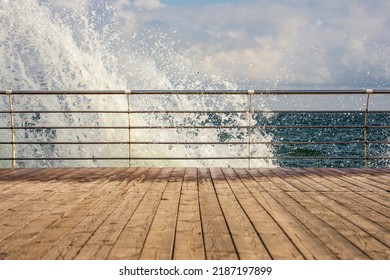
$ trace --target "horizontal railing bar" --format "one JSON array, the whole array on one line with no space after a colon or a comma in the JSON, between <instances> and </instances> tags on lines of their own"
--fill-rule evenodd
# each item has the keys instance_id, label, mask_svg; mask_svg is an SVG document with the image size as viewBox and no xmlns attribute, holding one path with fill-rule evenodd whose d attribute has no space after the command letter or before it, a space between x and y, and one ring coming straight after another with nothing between
<instances>
[{"instance_id":1,"label":"horizontal railing bar","mask_svg":"<svg viewBox=\"0 0 390 280\"><path fill-rule=\"evenodd\" d=\"M369 128L380 129L378 128L386 129L390 129L390 126L282 126L260 125L255 125L251 126L131 126L130 129L140 129L138 130L147 129L238 129L261 128L286 129L356 129ZM33 126L29 127L13 127L13 129L18 130L32 130L55 129L59 130L64 129L128 129L128 126L78 126L68 127L52 126ZM0 129L11 129L11 127L0 127Z\"/></svg>"},{"instance_id":2,"label":"horizontal railing bar","mask_svg":"<svg viewBox=\"0 0 390 280\"><path fill-rule=\"evenodd\" d=\"M331 142L333 141L310 142L312 141L293 142L283 141L285 142L277 141L273 142L261 141L253 141L249 143L251 144L255 144L278 145L290 145L313 144L365 144L365 142L363 141L337 141ZM246 145L250 144L246 141L240 142L217 142L213 141L205 142L160 142L148 141L145 141L141 142L131 142L131 144L139 144L146 145L150 144L161 145L166 145L170 144L171 145L175 144L180 145L186 145L191 144L189 145L206 144L218 144L235 145L237 144ZM390 144L390 141L370 141L367 143L372 144Z\"/></svg>"},{"instance_id":3,"label":"horizontal railing bar","mask_svg":"<svg viewBox=\"0 0 390 280\"><path fill-rule=\"evenodd\" d=\"M219 95L228 94L234 94L245 95L250 94L273 95L305 95L334 94L338 95L349 94L367 94L367 89L358 89L354 90L12 90L11 95L45 95L49 94L60 95L97 95L106 94L110 95L117 94L119 95L124 94L138 95L173 94L193 94L197 95L208 94L215 94ZM369 94L390 94L390 90L386 89L373 89ZM0 94L10 94L10 92L6 90L0 90Z\"/></svg>"},{"instance_id":4,"label":"horizontal railing bar","mask_svg":"<svg viewBox=\"0 0 390 280\"><path fill-rule=\"evenodd\" d=\"M17 114L21 114L26 113L27 114L39 113L43 114L45 113L52 114L50 113L59 114L71 114L73 113L77 114L91 113L98 113L105 114L103 113L112 114L128 114L128 111L103 111L105 110L97 111L91 111L87 110L83 111L53 111L37 110L31 111L33 110L25 111L19 110L15 110L11 113ZM161 110L159 111L130 111L130 114L160 114L167 113L172 114L177 113L184 114L189 113L187 114L194 113L204 114L213 113L227 114L240 113L247 113L247 110L233 111L187 111L177 110L173 111ZM9 114L9 111L0 111L0 114ZM364 113L364 111L357 111L354 113L360 113L358 112ZM276 111L274 112L266 111L269 113L277 113ZM385 113L390 111L383 111ZM258 111L261 112L263 111Z\"/></svg>"},{"instance_id":5,"label":"horizontal railing bar","mask_svg":"<svg viewBox=\"0 0 390 280\"><path fill-rule=\"evenodd\" d=\"M136 142L130 142L131 144L146 145L202 145L208 144L217 145L248 145L248 141L236 142L218 142L214 141L204 142L166 142L144 141L140 142L134 141ZM21 142L13 142L14 144L23 145L85 145L96 144L107 145L116 144L120 145L129 144L129 141L123 141L111 142L113 141L103 142L94 141L86 142L28 142L25 141ZM315 142L311 141L293 142L287 142L289 141L282 142L278 142L254 141L249 144L259 144L282 145L290 145L313 144L365 144L365 141L327 141ZM367 144L390 144L390 141L368 141ZM8 144L12 144L12 142L0 142L0 144L4 145Z\"/></svg>"},{"instance_id":6,"label":"horizontal railing bar","mask_svg":"<svg viewBox=\"0 0 390 280\"><path fill-rule=\"evenodd\" d=\"M280 113L293 114L297 113L301 114L308 113L322 114L329 113L339 114L356 113L360 113L364 114L366 112L363 110L312 110L314 111L308 110L307 111L301 110L251 110L250 113L254 113L271 114ZM190 111L180 110L158 110L156 111L131 111L130 114L141 114L156 113L154 114L161 113L159 114L166 113L173 114L177 113L184 114L186 113L191 114L199 113L200 114L218 113L223 114L246 113L248 113L248 110L230 111L219 111L221 110L216 111L212 110L208 111L198 111L194 110ZM384 110L373 110L368 113L390 113L390 111Z\"/></svg>"},{"instance_id":7,"label":"horizontal railing bar","mask_svg":"<svg viewBox=\"0 0 390 280\"><path fill-rule=\"evenodd\" d=\"M94 142L95 141L85 142L47 142L49 141L43 142L29 142L24 141L20 142L13 142L14 143L14 144L23 145L65 145L74 145L81 144L79 145L102 144L110 145L115 144L119 144L128 145L129 143L128 141L113 141L102 142L98 141ZM12 142L5 142L0 142L0 144L4 145L7 144L11 144ZM130 143L132 144L134 143L132 142Z\"/></svg>"},{"instance_id":8,"label":"horizontal railing bar","mask_svg":"<svg viewBox=\"0 0 390 280\"><path fill-rule=\"evenodd\" d=\"M280 128L284 129L289 128L300 129L304 128L305 129L309 128L326 129L328 128L335 129L352 128L350 129L356 128L360 128L358 129L365 128L390 128L390 126L283 126L263 125L241 126L236 125L238 126L132 126L131 129L205 129L203 128L212 129L237 129L244 128L242 129L257 128Z\"/></svg>"},{"instance_id":9,"label":"horizontal railing bar","mask_svg":"<svg viewBox=\"0 0 390 280\"><path fill-rule=\"evenodd\" d=\"M262 157L249 157L252 159L269 159L292 160L300 159L311 160L367 160L365 159L372 160L390 160L390 157L371 157L367 158L363 157L313 157L309 156L291 157L268 157L264 156ZM228 159L235 160L245 160L250 159L247 157L193 157L189 158L185 157L132 157L131 160L224 160ZM41 160L46 160L44 161L51 160L53 161L58 160L128 160L128 157L105 157L83 158L49 158L42 157L38 158L15 158L20 161ZM0 160L12 160L12 158L0 158Z\"/></svg>"},{"instance_id":10,"label":"horizontal railing bar","mask_svg":"<svg viewBox=\"0 0 390 280\"><path fill-rule=\"evenodd\" d=\"M274 159L287 160L302 159L317 160L322 159L333 160L337 160L341 159L346 160L364 160L367 158L361 157L312 157L308 156L294 157L269 157L263 156L265 157L250 157L251 160L252 159ZM204 160L225 159L232 159L245 160L250 159L247 157L196 157L188 158L184 157L170 158L154 158L132 157L132 160L186 160L190 159L195 160ZM370 157L369 160L380 159L390 159L390 157Z\"/></svg>"},{"instance_id":11,"label":"horizontal railing bar","mask_svg":"<svg viewBox=\"0 0 390 280\"><path fill-rule=\"evenodd\" d=\"M364 126L332 126L334 127L328 126L251 126L253 127L245 126L179 126L138 126L130 128L133 130L135 129L140 130L144 130L151 129L149 130L164 129L246 129L259 127L263 128L267 128L278 129L276 128L285 129L310 129L308 128L326 129L330 128L335 129L339 129L343 128L350 129L361 129L366 127ZM84 126L74 127L58 127L54 126L50 127L35 127L13 127L13 129L18 130L43 130L50 129L57 130L80 129L91 129L89 130L98 129L111 129L124 130L129 128L127 127L95 127ZM4 130L11 129L11 127L0 127L0 130ZM379 127L382 128L388 128L386 127Z\"/></svg>"},{"instance_id":12,"label":"horizontal railing bar","mask_svg":"<svg viewBox=\"0 0 390 280\"><path fill-rule=\"evenodd\" d=\"M11 94L14 95L121 95L125 94L125 90L12 90ZM6 90L2 90L1 89L0 94L8 94L10 93Z\"/></svg>"},{"instance_id":13,"label":"horizontal railing bar","mask_svg":"<svg viewBox=\"0 0 390 280\"><path fill-rule=\"evenodd\" d=\"M128 111L98 110L83 110L67 111L59 110L55 111L35 110L15 110L11 112L14 114L32 114L37 113L46 114L73 114L71 113L78 114L96 113L101 114L128 114ZM240 114L248 113L248 110L230 111L211 111L198 111L194 110L190 111L176 110L158 110L156 111L130 111L130 114L190 114L229 114L242 113ZM346 111L336 110L305 111L299 110L277 110L273 111L269 110L252 110L251 113L274 114L274 113L283 114L303 114L308 113L323 114L330 113L334 114L365 113L365 111L361 110L350 110ZM390 111L380 110L373 110L368 112L369 114L378 113L390 113ZM0 111L0 114L9 114L9 111Z\"/></svg>"},{"instance_id":14,"label":"horizontal railing bar","mask_svg":"<svg viewBox=\"0 0 390 280\"><path fill-rule=\"evenodd\" d=\"M208 94L214 94L218 95L229 94L247 95L249 94L248 90L176 90L172 91L168 90L167 91L163 90L145 90L133 91L132 89L131 94L146 95L176 94L193 94L197 95ZM280 95L303 94L367 94L366 90L328 90L324 91L310 90L253 90L250 94L273 95Z\"/></svg>"},{"instance_id":15,"label":"horizontal railing bar","mask_svg":"<svg viewBox=\"0 0 390 280\"><path fill-rule=\"evenodd\" d=\"M50 111L40 110L13 110L12 113L15 114L29 114L38 113L42 114L46 113L51 114L51 113L58 114L69 114L76 113L74 114L94 113L102 113L113 114L128 114L128 111L115 111L111 110L106 111L102 110L90 110L92 111L85 110L81 110L69 111L59 110L55 111L55 110ZM8 114L11 112L7 111L0 111L0 114Z\"/></svg>"}]
</instances>

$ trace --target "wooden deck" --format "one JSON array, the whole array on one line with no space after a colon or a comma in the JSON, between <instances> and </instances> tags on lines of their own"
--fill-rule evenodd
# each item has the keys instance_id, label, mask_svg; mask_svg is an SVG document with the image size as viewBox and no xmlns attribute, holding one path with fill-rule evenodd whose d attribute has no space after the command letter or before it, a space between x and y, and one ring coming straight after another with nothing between
<instances>
[{"instance_id":1,"label":"wooden deck","mask_svg":"<svg viewBox=\"0 0 390 280\"><path fill-rule=\"evenodd\" d=\"M0 169L0 259L330 259L390 259L390 169L268 169L124 168L61 168L55 169Z\"/></svg>"}]
</instances>

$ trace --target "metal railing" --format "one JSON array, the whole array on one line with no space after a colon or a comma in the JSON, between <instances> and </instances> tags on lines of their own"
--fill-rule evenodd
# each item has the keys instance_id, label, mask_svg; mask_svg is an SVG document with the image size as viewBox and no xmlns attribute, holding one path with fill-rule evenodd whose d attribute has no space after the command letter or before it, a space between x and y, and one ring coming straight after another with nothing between
<instances>
[{"instance_id":1,"label":"metal railing","mask_svg":"<svg viewBox=\"0 0 390 280\"><path fill-rule=\"evenodd\" d=\"M247 167L252 167L252 161L257 160L350 160L364 162L364 166L369 166L370 161L390 161L388 154L371 156L369 145L390 145L390 136L381 140L370 140L370 130L379 129L385 130L388 136L389 125L370 125L370 114L389 114L390 110L370 110L370 96L377 95L390 95L390 90L330 90L326 91L308 90L293 91L271 90L195 90L191 91L177 90L120 90L94 91L86 90L64 91L50 91L12 90L0 91L3 105L0 109L0 136L6 130L10 131L10 137L0 137L0 146L11 145L11 155L0 157L0 161L11 161L11 166L16 167L18 162L22 161L89 160L127 160L129 166L138 161L155 161L159 160L172 161L207 160L243 160L247 162ZM323 96L327 99L333 96L363 96L364 103L356 110L336 110L326 109L322 110L280 109L257 108L258 99L254 100L255 96L262 98L272 96L291 96L289 95L302 96ZM241 105L245 108L223 109L217 108L192 110L177 108L167 108L162 105L151 109L143 108L139 105L134 107L132 99L136 96L202 96L220 96L224 98L232 96L244 96L244 100ZM102 109L90 107L86 109L47 109L42 106L38 109L33 109L26 108L26 104L20 105L23 101L15 98L38 96L44 97L51 96L122 96L124 101L120 109ZM115 156L47 157L28 157L18 154L19 145L127 145L127 151L125 155ZM138 145L238 145L246 145L246 153L241 149L239 154L227 156L220 155L216 156L200 155L190 157L186 156L142 156L132 155L132 149ZM359 130L363 132L362 139L344 141L340 140L332 140L314 141L310 139L303 139L291 141L258 139L253 132L258 128L263 130L272 129L291 129L295 130L312 129L325 129L337 132L343 129ZM84 116L88 114L123 116L128 122L124 125L78 125L72 126L27 124L16 120L17 116L21 116L27 114L80 114ZM282 154L276 155L260 155L253 152L256 145L268 145L273 147L287 145L351 145L364 145L364 152L357 156L314 155L291 156ZM258 115L281 114L341 114L357 114L364 115L364 123L354 125L334 124L262 124L254 119ZM127 131L127 139L118 140L112 139L80 141L53 141L31 140L27 137L23 140L16 136L17 131L24 131L30 133L46 131L79 130L122 130ZM203 141L187 139L174 140L166 139L162 141L154 139L148 140L133 139L132 134L136 131L146 130L157 133L162 130L226 130L230 131L238 129L247 131L244 136L232 140L228 138ZM220 114L241 116L245 124L218 123L213 125L205 124L185 124L181 123L137 125L131 122L138 115L147 116L160 114L171 115L180 114L216 116ZM19 109L14 106L18 104Z\"/></svg>"}]
</instances>

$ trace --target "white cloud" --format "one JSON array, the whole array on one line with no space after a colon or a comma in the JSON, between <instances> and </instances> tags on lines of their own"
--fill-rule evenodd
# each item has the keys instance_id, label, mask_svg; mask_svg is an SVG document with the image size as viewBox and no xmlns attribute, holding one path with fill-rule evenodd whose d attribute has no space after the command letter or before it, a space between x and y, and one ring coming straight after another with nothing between
<instances>
[{"instance_id":1,"label":"white cloud","mask_svg":"<svg viewBox=\"0 0 390 280\"><path fill-rule=\"evenodd\" d=\"M158 0L135 0L134 3L137 8L150 9L150 10L157 9L161 8L166 6L166 5L162 3Z\"/></svg>"},{"instance_id":2,"label":"white cloud","mask_svg":"<svg viewBox=\"0 0 390 280\"><path fill-rule=\"evenodd\" d=\"M251 1L224 5L169 9L159 18L158 25L164 27L161 31L169 34L170 30L182 30L182 40L186 42L191 55L215 71L224 75L229 79L246 80L259 87L272 85L279 81L279 85L285 85L285 87L311 85L327 87L360 87L368 84L373 87L385 85L390 87L390 56L386 55L390 52L390 23L386 12L389 5L386 0L377 0L369 2L363 0L351 1L347 3L334 0L324 1L298 2L274 1ZM153 18L154 14L148 14L148 18ZM368 71L372 74L367 76Z\"/></svg>"}]
</instances>

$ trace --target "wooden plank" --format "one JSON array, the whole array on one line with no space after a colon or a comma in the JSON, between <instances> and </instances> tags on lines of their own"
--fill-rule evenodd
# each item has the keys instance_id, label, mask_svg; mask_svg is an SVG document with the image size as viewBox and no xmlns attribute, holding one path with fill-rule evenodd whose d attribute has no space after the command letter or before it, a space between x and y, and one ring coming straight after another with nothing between
<instances>
[{"instance_id":1,"label":"wooden plank","mask_svg":"<svg viewBox=\"0 0 390 280\"><path fill-rule=\"evenodd\" d=\"M12 208L21 203L33 197L43 191L55 190L58 186L62 185L57 182L52 182L48 183L46 182L42 182L38 180L33 180L31 181L23 179L24 180L18 180L12 185L8 185L4 187L1 193L6 194L12 194L12 196L5 200L0 204L0 212L4 211L10 208ZM45 169L41 171L43 172L44 170L46 177L52 177L57 175L57 173L65 173L58 170L52 172L51 173L49 169ZM49 172L49 174L45 173Z\"/></svg>"},{"instance_id":2,"label":"wooden plank","mask_svg":"<svg viewBox=\"0 0 390 280\"><path fill-rule=\"evenodd\" d=\"M258 190L256 191L266 191L266 190L260 183L259 185L259 181L255 180L251 175L245 168L234 168L234 172L244 185L248 188L254 188ZM226 171L225 174L226 176Z\"/></svg>"},{"instance_id":3,"label":"wooden plank","mask_svg":"<svg viewBox=\"0 0 390 280\"><path fill-rule=\"evenodd\" d=\"M283 246L285 248L290 248L288 251L289 255L282 256L282 259L297 259L301 258L312 259L333 259L337 257L311 232L307 228L279 203L278 199L274 199L273 194L278 192L258 192L253 188L248 188L251 193L275 221L283 231L284 233L294 245L297 249L293 250L289 244L285 241L276 245L278 249L277 252L283 252L283 248L279 248L279 246ZM249 173L252 173L252 170L248 170Z\"/></svg>"},{"instance_id":4,"label":"wooden plank","mask_svg":"<svg viewBox=\"0 0 390 280\"><path fill-rule=\"evenodd\" d=\"M334 192L340 193L340 195L351 197L352 196L357 201L364 201L365 204L373 209L378 211L384 215L388 216L389 210L387 206L383 206L389 203L390 196L388 194L381 192L381 195L374 193L370 193L365 191L353 192L346 190L342 188L336 184L323 178L311 173L306 170L302 169L293 169L293 171L303 175L300 179L308 182L309 185L318 184L319 181L321 184L326 186ZM384 205L380 205L379 203L383 203ZM385 197L388 196L388 198Z\"/></svg>"},{"instance_id":5,"label":"wooden plank","mask_svg":"<svg viewBox=\"0 0 390 280\"><path fill-rule=\"evenodd\" d=\"M390 247L390 230L383 227L371 221L365 217L361 215L342 205L328 197L320 193L308 193L307 195L314 199L316 201L320 203L341 217L350 222L364 231L385 245Z\"/></svg>"},{"instance_id":6,"label":"wooden plank","mask_svg":"<svg viewBox=\"0 0 390 280\"><path fill-rule=\"evenodd\" d=\"M34 220L26 226L15 235L16 241L9 240L15 244L12 249L7 258L30 258L37 259L41 258L43 254L57 243L61 238L75 223L103 200L111 190L115 193L115 189L111 189L107 184L109 181L109 177L103 177L108 174L104 169L99 171L103 173L101 182L97 181L93 182L75 183L71 181L61 181L63 188L66 188L66 192L58 192L65 194L71 194L57 206L43 215ZM39 231L40 228L45 230Z\"/></svg>"},{"instance_id":7,"label":"wooden plank","mask_svg":"<svg viewBox=\"0 0 390 280\"><path fill-rule=\"evenodd\" d=\"M226 180L224 175L221 169L213 168L210 171L217 196L224 216L237 251L238 255L240 259L269 259L271 258L268 252L254 227L232 191L231 187Z\"/></svg>"},{"instance_id":8,"label":"wooden plank","mask_svg":"<svg viewBox=\"0 0 390 280\"><path fill-rule=\"evenodd\" d=\"M390 218L390 207L388 207L373 200L364 196L360 193L358 194L351 192L347 192L342 194L342 195L351 199L359 203L364 205L369 208L376 211L389 218Z\"/></svg>"},{"instance_id":9,"label":"wooden plank","mask_svg":"<svg viewBox=\"0 0 390 280\"><path fill-rule=\"evenodd\" d=\"M52 226L53 223L61 218L62 214L75 206L75 203L78 203L86 197L81 196L80 192L75 192L67 194L63 193L65 195L63 201L59 200L59 203L45 213L37 217L28 223L19 227L7 238L0 243L0 251L8 251L9 258L18 259L20 258L21 248L30 242L33 242L34 238L43 231ZM41 256L36 255L34 259L39 259Z\"/></svg>"},{"instance_id":10,"label":"wooden plank","mask_svg":"<svg viewBox=\"0 0 390 280\"><path fill-rule=\"evenodd\" d=\"M374 259L390 259L390 252L388 248L380 242L364 231L349 221L343 218L336 213L316 201L312 198L319 194L317 193L311 193L311 197L304 193L291 192L287 193L312 213L324 221L335 229L357 247L371 258Z\"/></svg>"},{"instance_id":11,"label":"wooden plank","mask_svg":"<svg viewBox=\"0 0 390 280\"><path fill-rule=\"evenodd\" d=\"M389 180L384 180L378 179L375 173L370 172L365 169L364 169L360 172L356 172L352 169L342 170L344 169L338 169L334 168L333 171L347 175L349 177L368 185L374 186L382 190L386 191L390 190L390 178L387 179Z\"/></svg>"},{"instance_id":12,"label":"wooden plank","mask_svg":"<svg viewBox=\"0 0 390 280\"><path fill-rule=\"evenodd\" d=\"M313 190L322 192L331 191L331 189L316 181L311 178L310 174L306 174L309 173L305 171L297 168L282 168L283 172L284 172L289 175L311 187Z\"/></svg>"},{"instance_id":13,"label":"wooden plank","mask_svg":"<svg viewBox=\"0 0 390 280\"><path fill-rule=\"evenodd\" d=\"M9 234L17 230L36 218L49 209L59 203L58 201L69 195L65 193L61 193L54 191L58 188L64 187L61 182L51 183L53 184L37 182L34 182L29 182L27 186L20 187L23 189L33 189L34 193L26 192L28 193L22 192L14 196L7 200L2 202L1 206L2 212L0 212L1 227L0 228L0 240L7 237L7 233Z\"/></svg>"},{"instance_id":14,"label":"wooden plank","mask_svg":"<svg viewBox=\"0 0 390 280\"><path fill-rule=\"evenodd\" d=\"M337 191L352 191L356 192L365 191L365 189L360 186L355 185L352 183L348 181L342 180L344 179L340 176L335 175L334 173L330 174L328 173L327 168L305 168L305 170L307 170L328 181L333 183L337 187Z\"/></svg>"},{"instance_id":15,"label":"wooden plank","mask_svg":"<svg viewBox=\"0 0 390 280\"><path fill-rule=\"evenodd\" d=\"M48 250L42 258L45 259L73 259L78 254L82 247L91 237L94 233L104 222L107 218L116 208L130 190L135 185L134 181L140 178L140 176L148 170L144 168L128 168L120 171L120 176L116 171L112 177L111 175L107 183L107 195L105 199L87 215L69 232L64 235L56 244L56 246ZM104 181L104 177L101 178L93 183L99 185Z\"/></svg>"},{"instance_id":16,"label":"wooden plank","mask_svg":"<svg viewBox=\"0 0 390 280\"><path fill-rule=\"evenodd\" d=\"M352 168L348 170L357 174L363 175L373 181L378 182L383 184L387 184L390 180L390 175L389 168L384 169L374 168Z\"/></svg>"},{"instance_id":17,"label":"wooden plank","mask_svg":"<svg viewBox=\"0 0 390 280\"><path fill-rule=\"evenodd\" d=\"M149 189L157 177L161 170L156 168L151 169L145 168L140 168L134 173L134 177L130 179L128 183L127 182L128 193L123 196L122 200L119 204L93 233L90 239L88 239L76 255L71 256L76 259L106 259L110 251L106 251L106 246L99 246L102 244L112 247L127 224ZM94 255L89 254L93 251ZM99 249L103 249L100 252Z\"/></svg>"},{"instance_id":18,"label":"wooden plank","mask_svg":"<svg viewBox=\"0 0 390 280\"><path fill-rule=\"evenodd\" d=\"M58 219L36 235L24 245L19 248L14 248L7 257L7 259L39 259L53 246L84 217L102 201L108 194L107 190L111 190L109 184L103 184L99 186L95 186L93 181L86 183L77 183L78 188L77 192L81 195L76 199L67 203L70 210L66 212ZM64 181L63 185L67 185Z\"/></svg>"},{"instance_id":19,"label":"wooden plank","mask_svg":"<svg viewBox=\"0 0 390 280\"><path fill-rule=\"evenodd\" d=\"M381 204L387 207L390 207L390 193L385 192L381 193L367 192L363 192L365 193L361 193L361 195L369 198L376 202Z\"/></svg>"},{"instance_id":20,"label":"wooden plank","mask_svg":"<svg viewBox=\"0 0 390 280\"><path fill-rule=\"evenodd\" d=\"M152 259L169 260L173 258L176 228L180 196L185 170L184 168L175 168L172 173L170 178L161 198L161 200L156 212L139 258L145 260Z\"/></svg>"},{"instance_id":21,"label":"wooden plank","mask_svg":"<svg viewBox=\"0 0 390 280\"><path fill-rule=\"evenodd\" d=\"M278 176L278 175L271 171L271 169L265 168L260 168L256 170L266 177L277 186L280 190L285 191L298 191L298 189Z\"/></svg>"},{"instance_id":22,"label":"wooden plank","mask_svg":"<svg viewBox=\"0 0 390 280\"><path fill-rule=\"evenodd\" d=\"M65 197L69 195L65 194L57 194L53 192L42 192L35 196L24 203L17 206L1 213L0 216L1 221L0 226L0 241L4 240L25 226L26 224L40 216L43 213L49 209L57 204L59 200L63 199Z\"/></svg>"},{"instance_id":23,"label":"wooden plank","mask_svg":"<svg viewBox=\"0 0 390 280\"><path fill-rule=\"evenodd\" d=\"M337 177L337 178L361 188L365 191L372 191L376 192L381 191L385 191L386 187L386 186L378 183L376 184L374 183L370 180L364 180L364 177L363 177L359 175L354 175L353 173L341 170L339 170L328 168L330 169L323 169L322 171L327 174ZM387 186L388 189L390 189L390 187Z\"/></svg>"},{"instance_id":24,"label":"wooden plank","mask_svg":"<svg viewBox=\"0 0 390 280\"><path fill-rule=\"evenodd\" d=\"M209 169L204 169L202 168L198 170L198 177L199 199L204 242L205 246L206 259L213 259L221 260L225 259L238 259L237 251L232 240L232 237L229 231L214 188L209 171Z\"/></svg>"},{"instance_id":25,"label":"wooden plank","mask_svg":"<svg viewBox=\"0 0 390 280\"><path fill-rule=\"evenodd\" d=\"M137 259L139 258L156 212L160 203L163 193L168 183L169 178L173 170L166 168L167 169L162 169L160 173L133 214L113 246L108 258L111 259Z\"/></svg>"},{"instance_id":26,"label":"wooden plank","mask_svg":"<svg viewBox=\"0 0 390 280\"><path fill-rule=\"evenodd\" d=\"M346 238L316 215L310 212L302 205L287 194L283 192L271 192L272 197L284 205L285 208L308 228L324 245L330 249L335 256L340 259L369 259L369 257L361 250L355 246Z\"/></svg>"},{"instance_id":27,"label":"wooden plank","mask_svg":"<svg viewBox=\"0 0 390 280\"><path fill-rule=\"evenodd\" d=\"M328 249L303 226L297 224L296 228L300 228L300 239L292 238L286 234L271 215L262 207L256 199L256 197L261 199L258 193L260 192L256 185L244 183L235 171L237 169L224 169L224 173L236 196L242 206L250 218L261 238L271 255L275 259L294 259L298 256L301 257L300 250L306 259L335 259L335 255Z\"/></svg>"},{"instance_id":28,"label":"wooden plank","mask_svg":"<svg viewBox=\"0 0 390 280\"><path fill-rule=\"evenodd\" d=\"M0 181L11 181L20 180L23 178L28 178L29 175L34 175L32 176L39 174L39 172L45 171L45 168L9 168L7 173L7 169L1 169L0 176Z\"/></svg>"},{"instance_id":29,"label":"wooden plank","mask_svg":"<svg viewBox=\"0 0 390 280\"><path fill-rule=\"evenodd\" d=\"M275 191L281 191L281 190L275 183L270 180L260 172L258 168L254 169L247 169L247 171L251 176L257 183L260 187L260 189L263 189L268 192Z\"/></svg>"},{"instance_id":30,"label":"wooden plank","mask_svg":"<svg viewBox=\"0 0 390 280\"><path fill-rule=\"evenodd\" d=\"M187 168L185 174L180 197L178 215L176 229L176 235L173 255L173 259L180 260L202 260L206 258L204 245L199 203L199 199L197 181L197 168Z\"/></svg>"},{"instance_id":31,"label":"wooden plank","mask_svg":"<svg viewBox=\"0 0 390 280\"><path fill-rule=\"evenodd\" d=\"M297 190L298 190L302 192L313 191L316 189L313 188L308 184L304 181L299 180L293 176L292 177L291 173L287 173L287 169L275 168L269 170L283 181L295 188ZM291 190L289 191L293 191L295 190Z\"/></svg>"},{"instance_id":32,"label":"wooden plank","mask_svg":"<svg viewBox=\"0 0 390 280\"><path fill-rule=\"evenodd\" d=\"M355 200L351 199L343 193L341 194L328 193L324 195L341 205L346 209L368 219L373 222L379 225L384 229L390 229L390 217L387 217L379 212L369 208L364 203L360 203Z\"/></svg>"},{"instance_id":33,"label":"wooden plank","mask_svg":"<svg viewBox=\"0 0 390 280\"><path fill-rule=\"evenodd\" d=\"M293 170L312 180L324 186L330 190L331 191L338 192L342 192L349 191L351 190L347 187L351 184L345 183L341 180L336 180L335 182L333 176L326 176L328 175L322 173L320 169L309 168L306 168L302 169L295 169ZM360 188L356 188L356 187L352 185L353 191L356 191L356 189L359 191L364 191Z\"/></svg>"}]
</instances>

